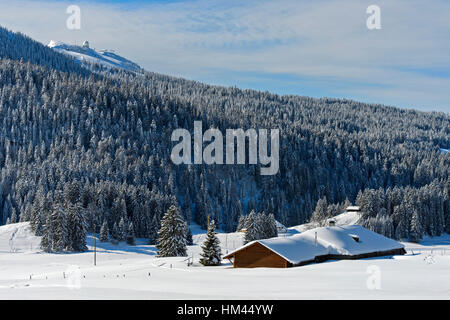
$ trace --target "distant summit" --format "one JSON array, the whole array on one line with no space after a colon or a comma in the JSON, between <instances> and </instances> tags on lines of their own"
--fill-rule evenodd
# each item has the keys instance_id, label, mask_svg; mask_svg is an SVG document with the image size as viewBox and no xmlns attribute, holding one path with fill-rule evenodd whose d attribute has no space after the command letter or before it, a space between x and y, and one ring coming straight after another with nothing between
<instances>
[{"instance_id":1,"label":"distant summit","mask_svg":"<svg viewBox=\"0 0 450 320\"><path fill-rule=\"evenodd\" d=\"M72 59L68 59L67 55L62 54L40 43L19 32L13 32L0 26L0 60L5 59L27 62L34 65L38 65L63 72L74 73L85 76L91 74L88 70Z\"/></svg>"},{"instance_id":2,"label":"distant summit","mask_svg":"<svg viewBox=\"0 0 450 320\"><path fill-rule=\"evenodd\" d=\"M142 72L143 70L139 65L129 60L122 57L117 54L112 50L103 50L97 51L94 49L90 48L90 44L87 40L83 42L82 46L74 45L70 45L62 42L56 41L51 40L48 46L61 53L63 53L73 57L79 61L87 61L87 62L100 64L108 68L116 68L123 69L128 71L137 72Z\"/></svg>"}]
</instances>

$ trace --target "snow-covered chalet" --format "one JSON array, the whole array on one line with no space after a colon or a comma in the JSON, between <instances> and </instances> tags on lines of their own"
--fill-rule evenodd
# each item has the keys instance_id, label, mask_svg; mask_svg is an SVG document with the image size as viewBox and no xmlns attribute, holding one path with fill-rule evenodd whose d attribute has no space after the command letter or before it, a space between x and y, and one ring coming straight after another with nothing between
<instances>
[{"instance_id":1,"label":"snow-covered chalet","mask_svg":"<svg viewBox=\"0 0 450 320\"><path fill-rule=\"evenodd\" d=\"M336 260L343 259L356 259L381 256L405 254L406 252L402 244L392 239L388 238L357 225L350 225L348 226L339 226L319 227L291 236L252 241L228 254L223 258L230 260L234 267L275 267L284 268L303 265L315 262L321 262L332 259Z\"/></svg>"}]
</instances>

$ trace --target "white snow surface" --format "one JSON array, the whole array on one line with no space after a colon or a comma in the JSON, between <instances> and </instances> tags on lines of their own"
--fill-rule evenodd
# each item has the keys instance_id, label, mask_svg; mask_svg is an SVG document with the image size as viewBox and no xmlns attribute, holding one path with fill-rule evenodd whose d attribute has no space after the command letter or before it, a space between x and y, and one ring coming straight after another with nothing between
<instances>
[{"instance_id":1,"label":"white snow surface","mask_svg":"<svg viewBox=\"0 0 450 320\"><path fill-rule=\"evenodd\" d=\"M278 233L284 233L288 232L288 229L283 224L276 220L275 219L275 223L277 228Z\"/></svg>"},{"instance_id":2,"label":"white snow surface","mask_svg":"<svg viewBox=\"0 0 450 320\"><path fill-rule=\"evenodd\" d=\"M253 241L236 250L237 251L258 242L289 261L294 264L311 260L318 256L330 254L337 255L356 255L375 252L387 251L395 249L404 248L404 245L398 242L371 231L358 225L352 225L348 226L319 227L288 237L280 237L263 240ZM354 236L359 238L358 242L354 240Z\"/></svg>"},{"instance_id":3,"label":"white snow surface","mask_svg":"<svg viewBox=\"0 0 450 320\"><path fill-rule=\"evenodd\" d=\"M332 218L335 222L336 227L337 226L341 226L354 225L358 223L360 217L360 213L356 212L352 211L354 212L345 212L336 216ZM318 223L309 222L311 223L306 223L301 225L290 227L289 226L288 231L292 234L299 233L318 227Z\"/></svg>"},{"instance_id":4,"label":"white snow surface","mask_svg":"<svg viewBox=\"0 0 450 320\"><path fill-rule=\"evenodd\" d=\"M251 299L450 299L450 235L426 239L419 244L405 243L408 255L354 260L342 260L285 269L270 268L234 269L226 260L218 267L204 267L198 263L200 248L206 232L192 224L194 245L188 247L188 255L194 257L194 264L188 267L184 257L157 258L155 247L147 244L146 239L136 239L136 246L129 246L122 242L118 245L97 241L97 266L93 265L93 235L88 236L89 252L56 254L44 253L39 248L40 238L32 235L28 223L18 223L0 227L0 300L13 299L210 299L218 300ZM242 245L242 233L224 233L218 230L223 254ZM381 288L371 290L367 285L374 267L379 268Z\"/></svg>"},{"instance_id":5,"label":"white snow surface","mask_svg":"<svg viewBox=\"0 0 450 320\"><path fill-rule=\"evenodd\" d=\"M356 255L373 252L387 251L395 249L404 248L404 245L392 239L383 236L358 225L351 225L347 226L325 227L309 230L297 236L315 238L315 232L317 232L318 243L327 248L330 254L349 255ZM355 236L359 237L359 242L355 241L352 236Z\"/></svg>"},{"instance_id":6,"label":"white snow surface","mask_svg":"<svg viewBox=\"0 0 450 320\"><path fill-rule=\"evenodd\" d=\"M142 71L141 67L137 64L129 60L124 58L112 51L104 50L97 51L91 48L85 48L81 46L74 45L70 45L62 42L51 40L48 46L59 52L73 57L79 61L87 61L93 63L97 63L102 65L108 68L117 68L135 72L140 72Z\"/></svg>"}]
</instances>

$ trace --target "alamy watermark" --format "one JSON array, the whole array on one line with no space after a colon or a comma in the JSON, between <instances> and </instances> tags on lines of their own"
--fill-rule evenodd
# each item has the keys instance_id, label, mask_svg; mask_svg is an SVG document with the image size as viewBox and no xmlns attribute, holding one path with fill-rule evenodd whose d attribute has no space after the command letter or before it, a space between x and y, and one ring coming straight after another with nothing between
<instances>
[{"instance_id":1,"label":"alamy watermark","mask_svg":"<svg viewBox=\"0 0 450 320\"><path fill-rule=\"evenodd\" d=\"M66 278L66 286L70 289L80 289L81 287L81 271L79 267L80 266L72 265L68 267L64 273L64 278Z\"/></svg>"},{"instance_id":2,"label":"alamy watermark","mask_svg":"<svg viewBox=\"0 0 450 320\"><path fill-rule=\"evenodd\" d=\"M367 278L366 285L369 290L380 290L381 288L381 270L379 266L373 265L367 266L366 273L371 275Z\"/></svg>"},{"instance_id":3,"label":"alamy watermark","mask_svg":"<svg viewBox=\"0 0 450 320\"><path fill-rule=\"evenodd\" d=\"M80 30L81 28L81 10L79 6L77 5L71 5L67 7L66 12L66 13L70 15L67 19L66 22L66 27L70 30Z\"/></svg>"},{"instance_id":4,"label":"alamy watermark","mask_svg":"<svg viewBox=\"0 0 450 320\"><path fill-rule=\"evenodd\" d=\"M381 10L379 6L377 5L371 5L367 7L366 12L366 13L371 15L366 19L366 25L369 30L381 29Z\"/></svg>"},{"instance_id":5,"label":"alamy watermark","mask_svg":"<svg viewBox=\"0 0 450 320\"><path fill-rule=\"evenodd\" d=\"M275 175L279 169L279 129L270 129L270 147L268 144L268 129L249 129L245 131L242 129L226 129L225 156L224 160L224 144L222 132L218 129L208 129L203 134L202 121L194 121L194 139L193 144L194 148L193 161L194 164L246 164L246 141L248 138L248 164L258 164L258 157L260 165L263 165L260 170L260 175ZM174 146L171 153L171 159L174 164L192 164L192 141L190 132L185 129L177 129L172 132L171 142L180 142ZM203 149L203 143L211 142Z\"/></svg>"}]
</instances>

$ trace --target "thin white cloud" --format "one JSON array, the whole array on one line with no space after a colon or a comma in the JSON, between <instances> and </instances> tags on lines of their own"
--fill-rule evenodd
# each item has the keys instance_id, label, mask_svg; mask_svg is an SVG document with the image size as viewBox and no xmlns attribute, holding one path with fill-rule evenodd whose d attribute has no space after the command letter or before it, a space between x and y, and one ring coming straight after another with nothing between
<instances>
[{"instance_id":1,"label":"thin white cloud","mask_svg":"<svg viewBox=\"0 0 450 320\"><path fill-rule=\"evenodd\" d=\"M78 2L82 10L82 28L79 32L65 29L66 6L77 1L64 3L48 1L0 1L0 20L2 25L23 32L46 44L51 39L80 43L87 38L96 48L110 48L139 63L148 70L194 78L201 80L213 70L224 70L237 73L254 72L269 74L287 74L322 83L328 93L352 98L417 108L450 111L450 80L449 76L433 77L425 72L407 72L408 69L421 70L445 68L450 71L450 38L449 2L442 0L424 1L414 0L379 0L375 3L381 7L382 29L371 31L366 28L366 8L373 2L360 0L302 1L295 0L231 2L207 1L190 1L161 4L136 5L129 8L123 5L90 4L86 2Z\"/></svg>"}]
</instances>

